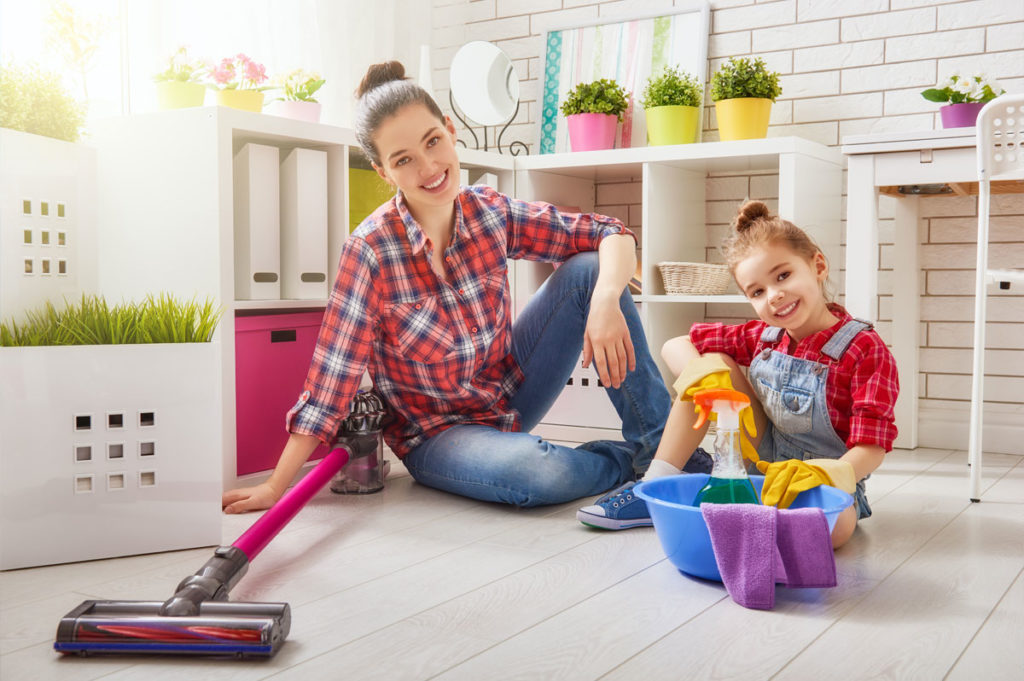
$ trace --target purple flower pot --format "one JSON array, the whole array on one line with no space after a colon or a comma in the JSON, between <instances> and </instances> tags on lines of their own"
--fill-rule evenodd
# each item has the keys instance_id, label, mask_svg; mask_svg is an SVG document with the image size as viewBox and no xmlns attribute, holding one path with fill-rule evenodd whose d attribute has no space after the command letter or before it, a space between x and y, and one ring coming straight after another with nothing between
<instances>
[{"instance_id":1,"label":"purple flower pot","mask_svg":"<svg viewBox=\"0 0 1024 681\"><path fill-rule=\"evenodd\" d=\"M940 108L940 112L943 128L968 127L975 127L977 117L984 104L980 102L964 103L950 104Z\"/></svg>"}]
</instances>

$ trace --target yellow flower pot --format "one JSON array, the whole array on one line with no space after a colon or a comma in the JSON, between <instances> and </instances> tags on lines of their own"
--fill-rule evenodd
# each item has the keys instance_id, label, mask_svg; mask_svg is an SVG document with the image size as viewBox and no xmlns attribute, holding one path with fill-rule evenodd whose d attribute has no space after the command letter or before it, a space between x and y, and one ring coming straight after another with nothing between
<instances>
[{"instance_id":1,"label":"yellow flower pot","mask_svg":"<svg viewBox=\"0 0 1024 681\"><path fill-rule=\"evenodd\" d=\"M715 104L721 141L726 141L762 138L766 137L769 122L772 100L765 98L736 98L716 101Z\"/></svg>"},{"instance_id":2,"label":"yellow flower pot","mask_svg":"<svg viewBox=\"0 0 1024 681\"><path fill-rule=\"evenodd\" d=\"M263 107L264 93L260 91L252 90L246 90L231 89L229 90L217 90L217 105L260 113Z\"/></svg>"},{"instance_id":3,"label":"yellow flower pot","mask_svg":"<svg viewBox=\"0 0 1024 681\"><path fill-rule=\"evenodd\" d=\"M659 106L645 109L646 115L648 143L653 146L658 145L670 145L694 143L697 139L697 130L699 118L699 111L698 107L673 105L671 106Z\"/></svg>"},{"instance_id":4,"label":"yellow flower pot","mask_svg":"<svg viewBox=\"0 0 1024 681\"><path fill-rule=\"evenodd\" d=\"M206 91L206 87L202 83L172 81L156 82L158 106L161 110L194 107L203 106Z\"/></svg>"}]
</instances>

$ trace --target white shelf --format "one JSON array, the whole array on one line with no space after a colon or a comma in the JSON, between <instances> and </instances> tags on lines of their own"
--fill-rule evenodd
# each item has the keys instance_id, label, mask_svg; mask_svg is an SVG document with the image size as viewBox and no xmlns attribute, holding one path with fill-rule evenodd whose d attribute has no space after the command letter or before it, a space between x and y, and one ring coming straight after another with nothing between
<instances>
[{"instance_id":1,"label":"white shelf","mask_svg":"<svg viewBox=\"0 0 1024 681\"><path fill-rule=\"evenodd\" d=\"M741 294L709 295L642 295L634 295L634 301L638 303L675 303L728 304L749 304L747 298Z\"/></svg>"},{"instance_id":2,"label":"white shelf","mask_svg":"<svg viewBox=\"0 0 1024 681\"><path fill-rule=\"evenodd\" d=\"M798 137L779 137L765 139L632 148L598 151L576 152L520 157L516 159L516 170L531 171L547 170L562 175L601 181L613 181L640 178L644 164L656 163L699 172L728 172L745 173L778 171L781 156L797 154L806 159L815 159L839 166L844 164L843 154L839 151Z\"/></svg>"}]
</instances>

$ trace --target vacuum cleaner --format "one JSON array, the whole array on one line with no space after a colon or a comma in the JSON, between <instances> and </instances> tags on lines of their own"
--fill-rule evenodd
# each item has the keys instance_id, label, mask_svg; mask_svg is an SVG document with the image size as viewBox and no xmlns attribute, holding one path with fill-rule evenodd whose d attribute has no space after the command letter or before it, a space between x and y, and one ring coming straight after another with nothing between
<instances>
[{"instance_id":1,"label":"vacuum cleaner","mask_svg":"<svg viewBox=\"0 0 1024 681\"><path fill-rule=\"evenodd\" d=\"M196 572L179 583L175 594L165 601L129 601L87 600L65 615L58 625L54 649L64 655L123 654L166 654L227 656L239 658L269 658L277 653L289 632L291 619L290 606L286 603L260 603L228 602L228 594L246 573L249 564L318 491L350 461L360 463L359 469L364 472L382 461L381 428L385 412L382 401L374 392L360 392L353 400L349 417L344 420L330 452L298 483L285 494L231 545L218 547L211 558Z\"/></svg>"}]
</instances>

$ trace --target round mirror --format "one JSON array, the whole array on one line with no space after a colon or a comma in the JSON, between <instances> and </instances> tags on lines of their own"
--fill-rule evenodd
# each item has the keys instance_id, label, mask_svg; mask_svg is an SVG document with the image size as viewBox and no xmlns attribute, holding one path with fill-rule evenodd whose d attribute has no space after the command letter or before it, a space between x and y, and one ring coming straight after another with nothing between
<instances>
[{"instance_id":1,"label":"round mirror","mask_svg":"<svg viewBox=\"0 0 1024 681\"><path fill-rule=\"evenodd\" d=\"M450 69L450 84L453 100L468 118L481 125L497 125L506 121L514 114L519 98L519 82L511 61L506 54L493 44L483 41L473 41L460 48L453 58Z\"/></svg>"}]
</instances>

